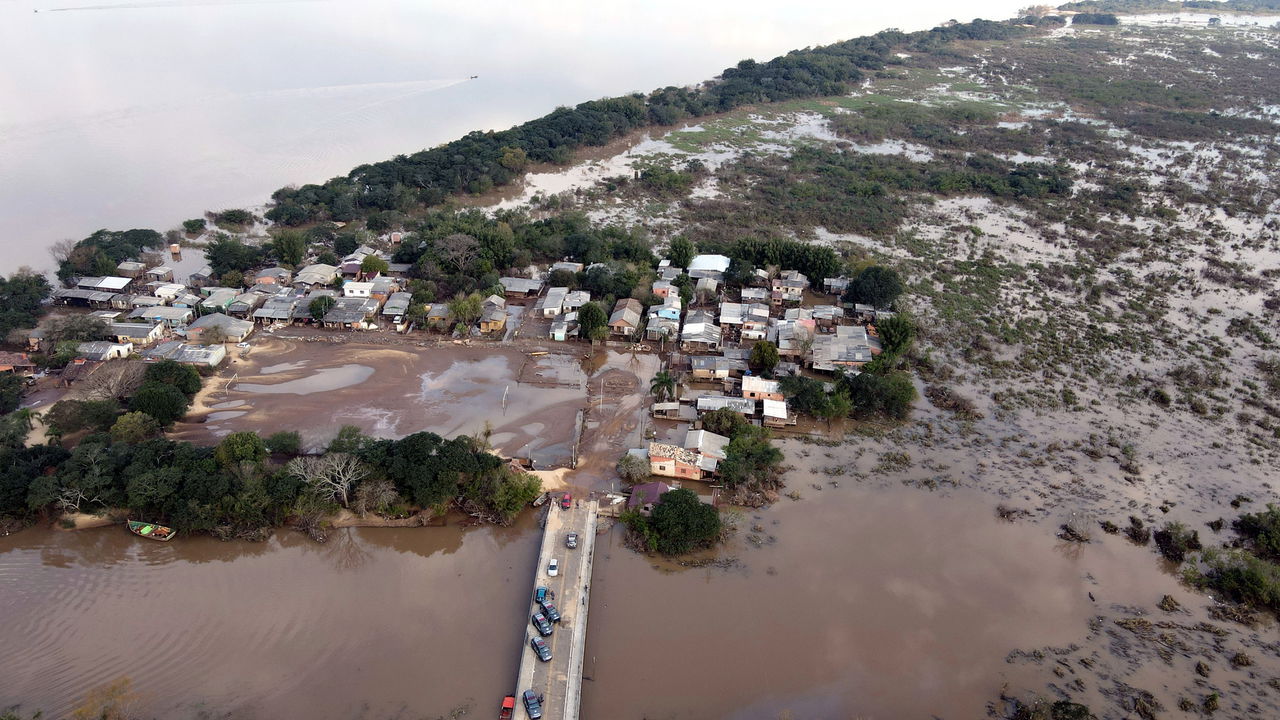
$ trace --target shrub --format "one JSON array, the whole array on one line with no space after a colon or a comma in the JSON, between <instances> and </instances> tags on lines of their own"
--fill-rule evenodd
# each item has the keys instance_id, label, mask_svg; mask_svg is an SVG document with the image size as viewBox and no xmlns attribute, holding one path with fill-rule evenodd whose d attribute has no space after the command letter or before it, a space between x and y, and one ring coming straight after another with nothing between
<instances>
[{"instance_id":1,"label":"shrub","mask_svg":"<svg viewBox=\"0 0 1280 720\"><path fill-rule=\"evenodd\" d=\"M649 477L650 473L650 469L649 464L642 459L629 453L623 455L617 462L615 468L619 476L623 481L631 483L636 483Z\"/></svg>"},{"instance_id":2,"label":"shrub","mask_svg":"<svg viewBox=\"0 0 1280 720\"><path fill-rule=\"evenodd\" d=\"M1204 558L1207 568L1201 573L1191 573L1188 579L1199 586L1209 588L1234 601L1280 613L1280 566L1257 557L1245 551L1236 549L1224 551L1213 550L1205 551Z\"/></svg>"},{"instance_id":3,"label":"shrub","mask_svg":"<svg viewBox=\"0 0 1280 720\"><path fill-rule=\"evenodd\" d=\"M189 402L187 396L173 385L148 380L130 400L129 406L131 410L145 413L153 417L161 426L168 426L185 415Z\"/></svg>"},{"instance_id":4,"label":"shrub","mask_svg":"<svg viewBox=\"0 0 1280 720\"><path fill-rule=\"evenodd\" d=\"M1253 551L1260 556L1271 561L1280 561L1280 507L1269 503L1265 512L1241 515L1233 524L1234 529L1249 541Z\"/></svg>"},{"instance_id":5,"label":"shrub","mask_svg":"<svg viewBox=\"0 0 1280 720\"><path fill-rule=\"evenodd\" d=\"M1169 522L1161 529L1154 533L1155 542L1158 549L1164 557L1176 563L1181 563L1185 560L1187 552L1200 550L1202 548L1197 531L1190 530L1180 523L1176 522Z\"/></svg>"},{"instance_id":6,"label":"shrub","mask_svg":"<svg viewBox=\"0 0 1280 720\"><path fill-rule=\"evenodd\" d=\"M110 434L114 442L137 443L160 433L161 429L160 425L155 418L146 413L134 411L120 416L111 427Z\"/></svg>"},{"instance_id":7,"label":"shrub","mask_svg":"<svg viewBox=\"0 0 1280 720\"><path fill-rule=\"evenodd\" d=\"M295 431L281 431L268 436L265 440L266 449L273 454L288 454L293 455L299 452L301 445L301 441L300 434Z\"/></svg>"},{"instance_id":8,"label":"shrub","mask_svg":"<svg viewBox=\"0 0 1280 720\"><path fill-rule=\"evenodd\" d=\"M206 227L206 220L202 218L196 218L183 221L182 225L184 229L184 231L190 234L197 234L203 232Z\"/></svg>"}]
</instances>

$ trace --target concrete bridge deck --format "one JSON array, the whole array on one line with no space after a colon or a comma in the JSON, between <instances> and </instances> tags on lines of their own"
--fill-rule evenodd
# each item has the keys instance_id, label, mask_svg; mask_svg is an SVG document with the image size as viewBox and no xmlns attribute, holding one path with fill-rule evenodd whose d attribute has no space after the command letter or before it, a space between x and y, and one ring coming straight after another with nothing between
<instances>
[{"instance_id":1,"label":"concrete bridge deck","mask_svg":"<svg viewBox=\"0 0 1280 720\"><path fill-rule=\"evenodd\" d=\"M548 514L533 583L528 589L530 602L524 621L525 632L516 690L518 719L528 717L520 699L526 689L543 696L543 719L577 720L578 716L587 619L598 506L597 500L575 500L573 508L560 510L558 493ZM562 618L546 641L552 653L551 662L541 662L529 645L529 639L539 636L529 618L539 608L532 602L537 586L547 587L554 595L554 603ZM550 578L547 571L552 557L559 561L559 575ZM569 532L578 533L578 548L566 548L566 538Z\"/></svg>"}]
</instances>

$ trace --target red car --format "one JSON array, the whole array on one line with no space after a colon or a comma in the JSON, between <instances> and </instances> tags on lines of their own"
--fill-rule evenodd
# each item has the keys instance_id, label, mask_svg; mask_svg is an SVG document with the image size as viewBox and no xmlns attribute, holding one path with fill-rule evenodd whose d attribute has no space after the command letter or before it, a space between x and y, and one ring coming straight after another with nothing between
<instances>
[{"instance_id":1,"label":"red car","mask_svg":"<svg viewBox=\"0 0 1280 720\"><path fill-rule=\"evenodd\" d=\"M515 696L508 695L503 699L500 711L499 720L511 720L514 716L514 712L516 700Z\"/></svg>"},{"instance_id":2,"label":"red car","mask_svg":"<svg viewBox=\"0 0 1280 720\"><path fill-rule=\"evenodd\" d=\"M565 493L562 499L560 504L561 508L566 510L572 508L572 497L570 493Z\"/></svg>"}]
</instances>

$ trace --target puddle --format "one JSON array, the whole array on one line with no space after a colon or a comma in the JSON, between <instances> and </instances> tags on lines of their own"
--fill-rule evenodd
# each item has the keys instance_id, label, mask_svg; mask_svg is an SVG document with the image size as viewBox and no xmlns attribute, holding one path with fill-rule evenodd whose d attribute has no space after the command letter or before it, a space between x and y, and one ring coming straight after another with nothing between
<instances>
[{"instance_id":1,"label":"puddle","mask_svg":"<svg viewBox=\"0 0 1280 720\"><path fill-rule=\"evenodd\" d=\"M335 390L359 384L370 378L374 372L372 367L356 364L349 364L339 367L322 369L307 377L275 384L237 383L232 386L234 390L260 394L284 394L307 395Z\"/></svg>"}]
</instances>

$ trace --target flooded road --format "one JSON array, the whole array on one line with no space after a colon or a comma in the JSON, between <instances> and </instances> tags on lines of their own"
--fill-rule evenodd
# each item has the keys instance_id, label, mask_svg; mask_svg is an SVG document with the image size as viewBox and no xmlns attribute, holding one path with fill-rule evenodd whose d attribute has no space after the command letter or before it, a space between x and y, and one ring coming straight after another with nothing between
<instances>
[{"instance_id":1,"label":"flooded road","mask_svg":"<svg viewBox=\"0 0 1280 720\"><path fill-rule=\"evenodd\" d=\"M190 718L201 708L242 718L376 718L438 716L465 705L489 709L508 688L516 672L528 577L537 554L538 532L530 516L512 528L349 529L336 532L328 544L320 545L295 532L281 531L266 543L223 542L207 537L181 537L167 544L142 541L119 527L70 533L35 528L0 539L0 643L0 708L18 702L51 718L67 716L88 689L127 677L148 717Z\"/></svg>"}]
</instances>

